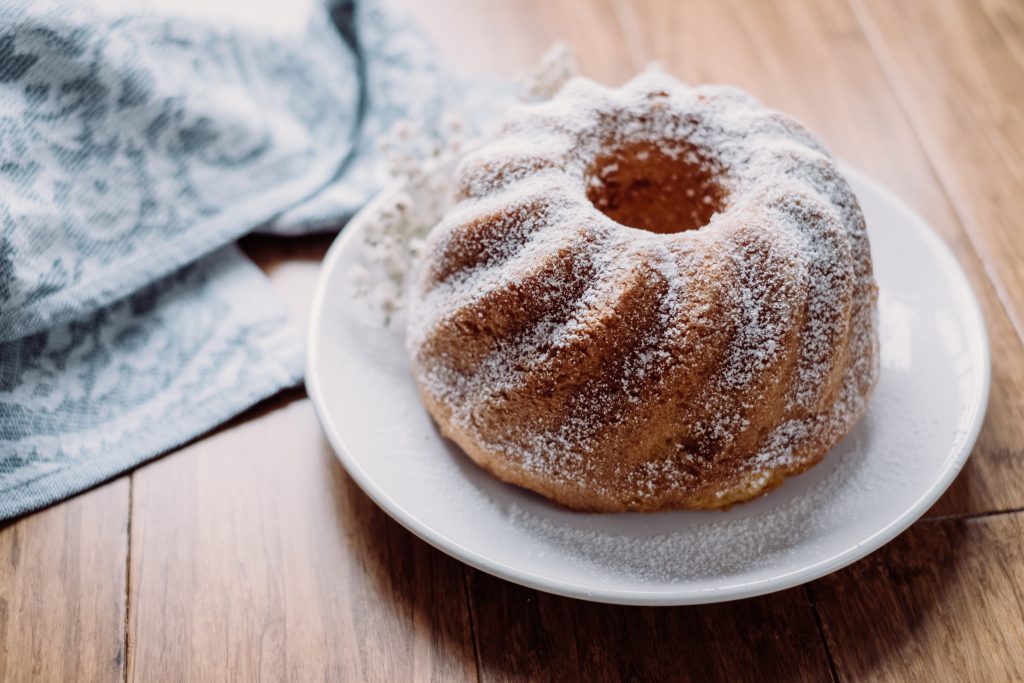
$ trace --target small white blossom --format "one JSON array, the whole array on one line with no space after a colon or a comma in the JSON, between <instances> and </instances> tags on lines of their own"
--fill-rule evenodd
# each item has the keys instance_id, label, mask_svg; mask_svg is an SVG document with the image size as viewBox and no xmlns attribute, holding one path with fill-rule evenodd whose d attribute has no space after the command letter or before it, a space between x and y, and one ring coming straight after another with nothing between
<instances>
[{"instance_id":1,"label":"small white blossom","mask_svg":"<svg viewBox=\"0 0 1024 683\"><path fill-rule=\"evenodd\" d=\"M367 220L364 236L364 260L351 269L350 275L357 294L382 314L385 324L389 324L404 302L408 275L426 247L426 237L445 211L450 195L451 178L444 174L431 174L431 170L459 158L465 150L472 147L479 132L473 129L455 112L446 112L436 133L426 130L421 121L411 120L398 121L376 144L385 163L388 175L397 182L403 183L406 189L394 195ZM572 51L563 43L556 43L547 51L536 69L521 79L519 99L524 102L536 102L549 99L577 72Z\"/></svg>"}]
</instances>

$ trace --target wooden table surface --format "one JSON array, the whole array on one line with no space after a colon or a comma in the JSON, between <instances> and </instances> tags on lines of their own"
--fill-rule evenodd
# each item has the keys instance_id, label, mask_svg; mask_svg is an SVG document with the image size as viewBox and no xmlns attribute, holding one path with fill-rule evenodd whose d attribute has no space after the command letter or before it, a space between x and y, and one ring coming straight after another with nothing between
<instances>
[{"instance_id":1,"label":"wooden table surface","mask_svg":"<svg viewBox=\"0 0 1024 683\"><path fill-rule=\"evenodd\" d=\"M76 498L0 527L0 681L122 680L590 680L1024 681L1024 238L1024 4L1019 0L506 0L404 0L458 68L509 73L530 67L555 38L573 46L585 74L609 83L622 82L653 58L685 80L731 82L807 122L836 154L867 171L918 210L951 246L974 286L988 322L993 354L992 394L985 427L963 473L926 517L885 548L839 573L782 593L721 605L680 608L627 608L586 603L530 591L468 568L415 538L392 521L361 492L336 461L302 390L287 391L203 439ZM308 315L309 298L328 239L249 239L245 248L266 269L300 322Z\"/></svg>"}]
</instances>

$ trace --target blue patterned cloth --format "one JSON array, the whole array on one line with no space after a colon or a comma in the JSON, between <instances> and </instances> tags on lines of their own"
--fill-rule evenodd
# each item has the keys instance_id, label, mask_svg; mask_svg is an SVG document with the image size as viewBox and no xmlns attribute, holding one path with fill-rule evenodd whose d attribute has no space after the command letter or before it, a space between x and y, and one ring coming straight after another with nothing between
<instances>
[{"instance_id":1,"label":"blue patterned cloth","mask_svg":"<svg viewBox=\"0 0 1024 683\"><path fill-rule=\"evenodd\" d=\"M453 85L441 76L428 45L408 21L371 0L312 5L298 27L257 25L178 12L125 11L125 3L0 2L0 520L16 516L80 491L197 436L269 395L301 381L303 351L300 332L291 325L263 275L231 243L253 229L287 233L338 228L382 181L381 163L374 153L374 139L397 119L436 120Z\"/></svg>"}]
</instances>

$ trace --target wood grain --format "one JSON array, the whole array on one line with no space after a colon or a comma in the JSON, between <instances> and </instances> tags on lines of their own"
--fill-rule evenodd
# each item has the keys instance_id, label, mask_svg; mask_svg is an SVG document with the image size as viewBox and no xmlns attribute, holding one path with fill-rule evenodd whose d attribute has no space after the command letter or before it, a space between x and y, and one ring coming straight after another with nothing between
<instances>
[{"instance_id":1,"label":"wood grain","mask_svg":"<svg viewBox=\"0 0 1024 683\"><path fill-rule=\"evenodd\" d=\"M565 42L574 52L582 69L609 82L623 82L633 75L634 70L623 35L617 22L612 0L508 0L501 2L480 2L476 0L439 0L427 3L413 0L399 0L424 27L440 48L452 68L469 74L516 74L532 70L555 41Z\"/></svg>"},{"instance_id":2,"label":"wood grain","mask_svg":"<svg viewBox=\"0 0 1024 683\"><path fill-rule=\"evenodd\" d=\"M1024 516L1013 514L966 520L948 520L920 523L889 546L848 569L811 585L811 592L821 616L838 673L844 681L1024 681L1024 543Z\"/></svg>"},{"instance_id":3,"label":"wood grain","mask_svg":"<svg viewBox=\"0 0 1024 683\"><path fill-rule=\"evenodd\" d=\"M284 405L270 405L240 427L224 430L136 472L133 510L128 672L131 680L472 680L476 674L461 565L403 532L350 481L323 439L309 401L297 398Z\"/></svg>"},{"instance_id":4,"label":"wood grain","mask_svg":"<svg viewBox=\"0 0 1024 683\"><path fill-rule=\"evenodd\" d=\"M959 482L948 497L960 496L966 487L982 487L992 509L1024 508L1017 497L1005 495L998 488L1019 487L1024 459L1024 440L1011 432L1023 425L1020 376L1024 363L1019 347L1019 337L1024 331L1024 248L1020 239L1024 200L1024 120L1021 116L1021 94L1024 90L1024 8L1020 3L997 0L932 2L918 0L896 3L851 1L891 82L894 93L914 123L915 132L954 203L958 214L1016 328L1016 334L986 305L993 355L993 389L989 415L978 448L993 471L975 478L981 467L971 466L965 482ZM952 513L962 510L962 505L944 505L941 512ZM999 487L997 477L1004 477L1006 483Z\"/></svg>"},{"instance_id":5,"label":"wood grain","mask_svg":"<svg viewBox=\"0 0 1024 683\"><path fill-rule=\"evenodd\" d=\"M682 0L640 0L621 4L630 41L644 60L657 59L685 80L734 83L748 90L769 105L797 115L819 134L836 154L868 172L918 210L951 246L968 275L983 307L993 345L993 386L987 422L966 469L932 514L965 514L1024 507L1024 490L1015 484L1024 477L1024 458L1019 457L1024 431L1024 347L916 137L855 15L843 0L815 0L803 2L765 3L748 0Z\"/></svg>"},{"instance_id":6,"label":"wood grain","mask_svg":"<svg viewBox=\"0 0 1024 683\"><path fill-rule=\"evenodd\" d=\"M831 681L830 667L821 644L810 604L800 589L759 598L724 604L683 608L636 608L583 602L540 593L470 570L469 580L482 681L788 681Z\"/></svg>"},{"instance_id":7,"label":"wood grain","mask_svg":"<svg viewBox=\"0 0 1024 683\"><path fill-rule=\"evenodd\" d=\"M118 681L123 680L125 619L125 575L128 552L129 479L122 478L43 511L0 527L0 681Z\"/></svg>"},{"instance_id":8,"label":"wood grain","mask_svg":"<svg viewBox=\"0 0 1024 683\"><path fill-rule=\"evenodd\" d=\"M917 125L916 130L1007 303L1020 331L1024 334L1024 243L1019 239L1024 202L1024 119L1021 115L1020 95L1024 90L1024 9L1019 2L1004 0L948 0L941 3L918 0L897 3L857 0L851 3L857 11L893 83L894 90Z\"/></svg>"}]
</instances>

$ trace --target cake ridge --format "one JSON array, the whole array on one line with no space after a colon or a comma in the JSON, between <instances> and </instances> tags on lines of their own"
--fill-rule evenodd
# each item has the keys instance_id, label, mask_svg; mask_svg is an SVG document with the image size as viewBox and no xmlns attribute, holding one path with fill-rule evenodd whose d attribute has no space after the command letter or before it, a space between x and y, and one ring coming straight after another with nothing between
<instances>
[{"instance_id":1,"label":"cake ridge","mask_svg":"<svg viewBox=\"0 0 1024 683\"><path fill-rule=\"evenodd\" d=\"M616 89L581 79L572 80L549 102L524 106L512 113L498 140L466 156L455 171L455 205L431 236L411 294L407 339L412 366L423 400L443 431L488 471L581 510L634 510L725 506L757 495L816 463L865 411L867 397L878 376L875 291L865 224L855 197L826 150L803 125L729 86L686 86L661 71L647 71Z\"/></svg>"}]
</instances>

